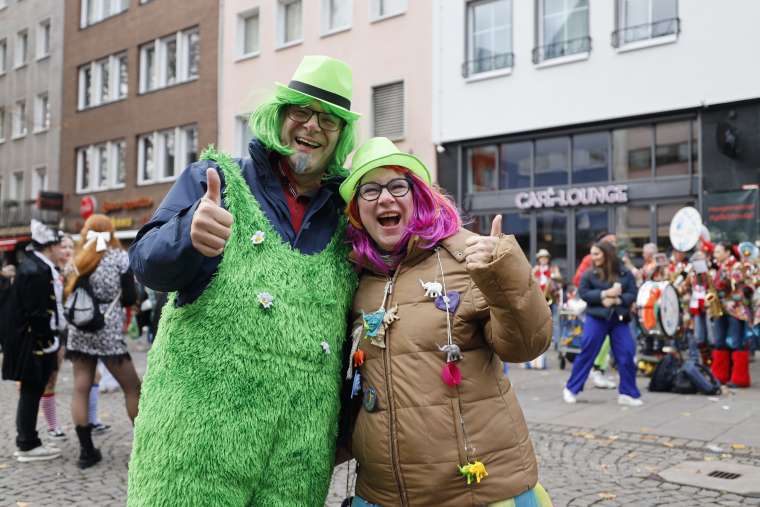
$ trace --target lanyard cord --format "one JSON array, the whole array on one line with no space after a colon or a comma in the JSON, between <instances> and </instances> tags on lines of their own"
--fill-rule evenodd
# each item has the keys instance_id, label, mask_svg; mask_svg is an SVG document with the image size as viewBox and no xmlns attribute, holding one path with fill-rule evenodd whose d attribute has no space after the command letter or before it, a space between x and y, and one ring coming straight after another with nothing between
<instances>
[{"instance_id":1,"label":"lanyard cord","mask_svg":"<svg viewBox=\"0 0 760 507\"><path fill-rule=\"evenodd\" d=\"M449 302L448 292L446 287L445 276L441 260L439 251L439 247L435 247L435 251L442 279L443 293L442 298L446 308L447 333L447 337L448 345L453 345L453 341L451 329L450 309Z\"/></svg>"}]
</instances>

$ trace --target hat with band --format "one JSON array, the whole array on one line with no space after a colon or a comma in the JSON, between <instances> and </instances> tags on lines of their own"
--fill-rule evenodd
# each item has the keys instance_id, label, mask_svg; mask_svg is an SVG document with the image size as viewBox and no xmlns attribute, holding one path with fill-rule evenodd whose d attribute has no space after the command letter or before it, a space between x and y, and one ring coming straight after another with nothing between
<instances>
[{"instance_id":1,"label":"hat with band","mask_svg":"<svg viewBox=\"0 0 760 507\"><path fill-rule=\"evenodd\" d=\"M347 202L351 200L363 176L375 168L387 166L400 166L408 169L427 184L432 184L429 172L425 165L415 156L400 151L393 142L384 137L375 137L363 144L354 154L352 160L352 168L349 175L340 186L339 191L342 198Z\"/></svg>"},{"instance_id":2,"label":"hat with band","mask_svg":"<svg viewBox=\"0 0 760 507\"><path fill-rule=\"evenodd\" d=\"M325 56L314 55L304 57L287 85L277 82L275 84L279 90L286 89L297 92L302 95L325 103L334 108L341 117L347 121L354 121L359 118L361 114L351 111L352 87L352 72L350 68L345 62Z\"/></svg>"}]
</instances>

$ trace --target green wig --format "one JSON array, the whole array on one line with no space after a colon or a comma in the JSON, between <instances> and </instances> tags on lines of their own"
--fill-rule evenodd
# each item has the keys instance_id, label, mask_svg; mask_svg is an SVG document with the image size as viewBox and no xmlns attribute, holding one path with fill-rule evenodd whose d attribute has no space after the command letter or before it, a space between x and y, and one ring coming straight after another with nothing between
<instances>
[{"instance_id":1,"label":"green wig","mask_svg":"<svg viewBox=\"0 0 760 507\"><path fill-rule=\"evenodd\" d=\"M282 144L280 137L282 123L286 107L292 105L307 106L316 100L297 91L286 88L281 88L273 99L258 106L250 116L249 123L251 131L262 143L266 149L285 155L291 155L294 150L287 146ZM325 111L342 118L345 124L341 131L331 160L325 172L325 177L338 176L347 176L348 172L343 166L348 156L355 147L357 135L355 120L348 117L340 109L332 107L329 103L318 101Z\"/></svg>"}]
</instances>

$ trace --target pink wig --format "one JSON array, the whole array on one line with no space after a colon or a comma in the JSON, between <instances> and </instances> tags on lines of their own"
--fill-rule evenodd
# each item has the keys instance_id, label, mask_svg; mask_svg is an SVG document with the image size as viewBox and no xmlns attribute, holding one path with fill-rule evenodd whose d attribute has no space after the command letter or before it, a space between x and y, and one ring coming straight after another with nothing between
<instances>
[{"instance_id":1,"label":"pink wig","mask_svg":"<svg viewBox=\"0 0 760 507\"><path fill-rule=\"evenodd\" d=\"M390 262L384 259L382 253L362 225L358 207L358 193L355 193L346 210L350 223L346 231L358 263L362 267L368 267L385 274L396 267L403 258L409 241L412 237L420 238L419 247L423 249L431 249L440 241L455 234L462 226L462 221L452 201L435 188L431 188L422 180L406 168L398 166L388 166L386 167L407 176L412 182L413 212L406 230L391 254Z\"/></svg>"}]
</instances>

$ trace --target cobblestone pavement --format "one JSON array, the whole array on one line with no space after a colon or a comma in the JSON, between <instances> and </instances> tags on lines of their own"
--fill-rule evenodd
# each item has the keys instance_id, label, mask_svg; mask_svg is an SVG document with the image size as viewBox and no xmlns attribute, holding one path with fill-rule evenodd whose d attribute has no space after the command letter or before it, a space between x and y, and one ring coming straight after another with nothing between
<instances>
[{"instance_id":1,"label":"cobblestone pavement","mask_svg":"<svg viewBox=\"0 0 760 507\"><path fill-rule=\"evenodd\" d=\"M642 427L640 432L592 428L533 422L527 417L540 465L540 479L551 495L556 506L675 506L760 505L760 499L663 482L657 475L662 470L686 460L728 461L760 467L760 449L751 446L735 449L728 445L721 451L708 450L709 441L683 439L652 434ZM95 439L105 458L98 466L81 472L76 466L78 447L69 415L72 379L71 368L67 362L62 370L57 394L59 417L69 438L56 444L63 449L63 457L52 461L39 463L17 463L13 458L15 431L14 419L17 396L14 383L0 382L0 507L76 506L120 506L125 504L127 465L131 448L132 435L120 392L102 394L100 406L100 417L113 428ZM346 464L337 467L326 506L338 507L346 494ZM144 372L145 354L137 351L133 356L139 372ZM530 397L520 397L523 405L531 403ZM40 414L40 429L44 420Z\"/></svg>"}]
</instances>

